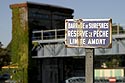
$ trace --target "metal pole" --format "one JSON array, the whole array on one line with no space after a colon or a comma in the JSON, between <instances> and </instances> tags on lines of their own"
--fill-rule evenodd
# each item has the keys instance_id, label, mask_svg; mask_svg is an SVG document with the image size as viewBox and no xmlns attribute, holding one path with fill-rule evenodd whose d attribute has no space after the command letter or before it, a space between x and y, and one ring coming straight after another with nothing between
<instances>
[{"instance_id":1,"label":"metal pole","mask_svg":"<svg viewBox=\"0 0 125 83\"><path fill-rule=\"evenodd\" d=\"M85 83L94 83L94 64L93 66L94 58L94 48L86 48L85 51L86 55L85 58L86 56L85 63L85 69L86 67L85 72Z\"/></svg>"}]
</instances>

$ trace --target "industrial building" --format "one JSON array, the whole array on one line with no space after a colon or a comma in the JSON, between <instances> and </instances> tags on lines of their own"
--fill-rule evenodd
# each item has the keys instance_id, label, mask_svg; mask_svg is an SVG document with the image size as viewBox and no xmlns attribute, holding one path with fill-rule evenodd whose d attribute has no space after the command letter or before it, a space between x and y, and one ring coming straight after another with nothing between
<instances>
[{"instance_id":1,"label":"industrial building","mask_svg":"<svg viewBox=\"0 0 125 83\"><path fill-rule=\"evenodd\" d=\"M30 2L27 2L23 3L13 4L9 6L12 10L12 24L13 22L12 29L12 46L16 47L12 49L13 53L13 58L18 57L15 59L13 59L13 63L17 63L19 64L19 68L23 68L23 73L25 74L26 73L28 75L23 75L24 80L28 79L28 83L34 82L34 81L39 83L61 83L65 80L71 77L78 77L85 76L85 49L83 48L69 48L65 47L65 42L64 44L65 38L65 19L73 18L73 16L74 10L69 8L53 5L38 3ZM100 49L95 49L95 55L101 56L102 55L125 55L125 50L124 52L125 44L125 35L123 34L119 34L117 35L113 35L113 40L112 44L113 44L112 48L108 49L104 49L98 48ZM99 67L101 65L95 64L95 66ZM14 51L17 50L17 52Z\"/></svg>"}]
</instances>

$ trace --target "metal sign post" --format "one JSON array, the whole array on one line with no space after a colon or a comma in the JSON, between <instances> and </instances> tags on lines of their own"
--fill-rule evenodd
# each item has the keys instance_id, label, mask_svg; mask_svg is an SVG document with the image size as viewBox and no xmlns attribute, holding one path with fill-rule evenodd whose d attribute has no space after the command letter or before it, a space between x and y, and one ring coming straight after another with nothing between
<instances>
[{"instance_id":1,"label":"metal sign post","mask_svg":"<svg viewBox=\"0 0 125 83\"><path fill-rule=\"evenodd\" d=\"M66 47L74 47L78 48L80 47L85 48L86 65L86 69L85 73L86 77L86 83L94 83L94 65L93 67L94 61L94 48L111 48L112 46L112 19L66 19L65 22L65 43Z\"/></svg>"},{"instance_id":2,"label":"metal sign post","mask_svg":"<svg viewBox=\"0 0 125 83\"><path fill-rule=\"evenodd\" d=\"M94 61L94 48L86 48L85 51L86 55L85 58L86 56L85 61L85 75L86 79L85 77L85 83L94 83L94 63L93 65Z\"/></svg>"}]
</instances>

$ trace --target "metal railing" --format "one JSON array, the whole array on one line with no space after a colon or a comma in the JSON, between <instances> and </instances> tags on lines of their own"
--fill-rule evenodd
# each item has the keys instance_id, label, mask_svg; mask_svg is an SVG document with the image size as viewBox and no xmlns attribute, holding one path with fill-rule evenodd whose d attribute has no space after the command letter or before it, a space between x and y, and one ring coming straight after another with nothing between
<instances>
[{"instance_id":1,"label":"metal railing","mask_svg":"<svg viewBox=\"0 0 125 83\"><path fill-rule=\"evenodd\" d=\"M65 29L55 29L53 30L42 30L36 31L32 31L32 40L47 40L56 39L65 38ZM125 30L124 29L122 30L117 30L112 32L114 36L116 33L117 35L121 34L125 34Z\"/></svg>"},{"instance_id":2,"label":"metal railing","mask_svg":"<svg viewBox=\"0 0 125 83\"><path fill-rule=\"evenodd\" d=\"M43 40L56 39L64 38L65 36L65 29L56 29L52 30L47 30L33 31L32 34L32 40Z\"/></svg>"}]
</instances>

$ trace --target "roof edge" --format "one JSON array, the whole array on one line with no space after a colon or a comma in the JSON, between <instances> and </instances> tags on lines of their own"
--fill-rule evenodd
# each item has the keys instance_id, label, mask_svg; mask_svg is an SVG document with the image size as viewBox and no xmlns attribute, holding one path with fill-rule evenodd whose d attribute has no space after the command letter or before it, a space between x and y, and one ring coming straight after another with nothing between
<instances>
[{"instance_id":1,"label":"roof edge","mask_svg":"<svg viewBox=\"0 0 125 83\"><path fill-rule=\"evenodd\" d=\"M10 8L14 8L23 7L27 7L29 5L36 5L41 6L39 5L52 7L65 9L72 10L74 13L74 10L70 8L56 5L48 4L44 3L40 3L27 1L26 2L13 4L10 5Z\"/></svg>"},{"instance_id":2,"label":"roof edge","mask_svg":"<svg viewBox=\"0 0 125 83\"><path fill-rule=\"evenodd\" d=\"M24 3L19 3L11 4L10 6L11 10L13 8L23 7L27 7L27 3L29 2L22 2Z\"/></svg>"}]
</instances>

